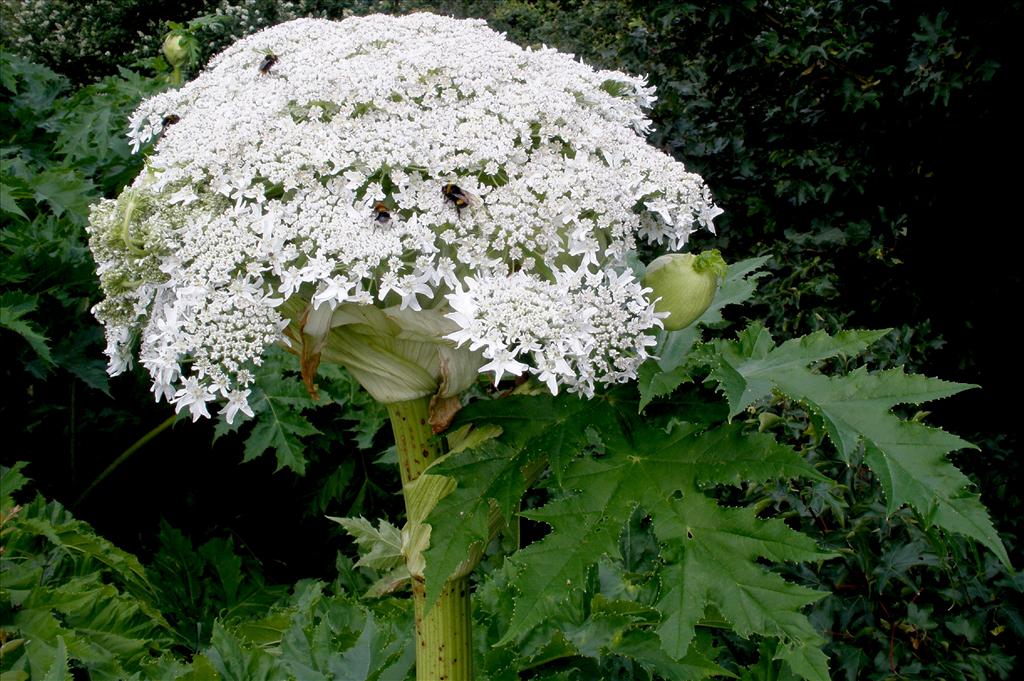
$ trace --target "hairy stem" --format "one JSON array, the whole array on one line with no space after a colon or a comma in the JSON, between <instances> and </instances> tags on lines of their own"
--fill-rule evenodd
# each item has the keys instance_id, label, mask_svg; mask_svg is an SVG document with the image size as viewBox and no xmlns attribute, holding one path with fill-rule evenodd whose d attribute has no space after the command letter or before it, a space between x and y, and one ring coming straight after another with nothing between
<instances>
[{"instance_id":1,"label":"hairy stem","mask_svg":"<svg viewBox=\"0 0 1024 681\"><path fill-rule=\"evenodd\" d=\"M413 595L416 624L416 681L472 681L471 608L468 577L451 579L428 612L423 577L413 568L414 558L407 555L413 575ZM417 523L429 512L424 503L432 507L441 494L444 484L426 485L438 492L426 491L421 484L418 494L413 494L410 485L419 478L429 465L444 453L443 440L433 434L429 421L429 398L386 404L395 437L407 514L412 525L409 531L415 535ZM441 483L442 479L430 480L426 482Z\"/></svg>"}]
</instances>

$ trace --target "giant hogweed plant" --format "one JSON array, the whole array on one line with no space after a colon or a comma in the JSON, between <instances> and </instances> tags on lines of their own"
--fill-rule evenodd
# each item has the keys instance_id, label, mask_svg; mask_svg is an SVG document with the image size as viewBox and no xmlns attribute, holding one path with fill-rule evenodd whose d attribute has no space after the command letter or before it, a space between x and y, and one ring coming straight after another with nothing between
<instances>
[{"instance_id":1,"label":"giant hogweed plant","mask_svg":"<svg viewBox=\"0 0 1024 681\"><path fill-rule=\"evenodd\" d=\"M909 504L925 524L976 538L1007 562L1006 553L976 494L945 456L969 443L891 410L955 394L968 386L893 371L829 376L815 368L829 358L860 353L884 332L819 333L778 344L754 322L734 340L704 341L699 328L721 320L720 309L752 292L758 260L725 267L717 254L672 254L645 268L637 249L679 251L720 212L701 179L644 140L654 91L640 77L593 69L556 50L522 50L478 22L416 16L292 21L245 38L218 55L193 82L145 100L130 121L135 147L155 141L143 172L118 197L95 205L88 230L105 297L94 310L106 329L111 375L127 370L135 356L152 377L154 395L201 419L216 405L226 422L254 414L248 399L266 351L277 344L295 354L307 389L315 397L320 364L342 364L390 413L408 518L403 529L353 518L339 520L365 550L361 563L381 574L367 595L412 589L417 679L512 678L531 667L573 656L613 656L666 679L731 674L716 662L725 631L764 638L765 658L808 680L829 678L821 638L801 610L825 594L787 582L771 569L772 562L828 560L836 554L755 507L720 504L719 488L782 479L828 480L794 450L732 420L778 392L802 403L846 460L861 452L882 483L890 512ZM462 404L481 374L496 387L508 375L517 385L496 399ZM478 593L488 612L473 629L473 571L486 556ZM637 563L624 536L639 532L650 539L645 559ZM522 518L548 526L548 534L529 542L519 529Z\"/></svg>"}]
</instances>

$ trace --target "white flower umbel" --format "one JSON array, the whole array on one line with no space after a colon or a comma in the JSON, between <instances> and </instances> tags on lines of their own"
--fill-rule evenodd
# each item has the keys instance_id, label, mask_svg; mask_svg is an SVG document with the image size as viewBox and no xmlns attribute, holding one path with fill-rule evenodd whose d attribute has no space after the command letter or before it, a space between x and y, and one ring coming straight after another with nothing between
<instances>
[{"instance_id":1,"label":"white flower umbel","mask_svg":"<svg viewBox=\"0 0 1024 681\"><path fill-rule=\"evenodd\" d=\"M119 198L98 203L91 216L90 235L106 298L95 309L107 332L111 374L125 370L137 345L140 361L153 376L155 394L204 417L211 399L227 400L226 417L249 412L246 389L266 347L281 341L303 356L303 369L313 371L321 357L348 365L375 396L387 402L464 389L478 370L495 376L534 374L550 388L592 394L597 384L631 380L651 344L660 317L624 263L640 238L679 251L696 228L711 229L717 210L702 179L644 141L654 92L642 78L594 69L552 49L521 49L479 22L416 14L410 16L291 21L243 39L216 57L195 81L146 100L131 118L130 138L137 149L155 140L145 171Z\"/></svg>"}]
</instances>

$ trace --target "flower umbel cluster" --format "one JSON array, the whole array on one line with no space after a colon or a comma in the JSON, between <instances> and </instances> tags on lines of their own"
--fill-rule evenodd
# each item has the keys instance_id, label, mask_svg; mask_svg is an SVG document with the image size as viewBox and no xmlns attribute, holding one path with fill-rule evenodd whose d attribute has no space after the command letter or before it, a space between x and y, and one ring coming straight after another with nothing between
<instances>
[{"instance_id":1,"label":"flower umbel cluster","mask_svg":"<svg viewBox=\"0 0 1024 681\"><path fill-rule=\"evenodd\" d=\"M225 414L250 413L245 398L263 350L275 342L321 342L330 329L361 322L360 307L391 311L399 327L414 311L440 330L436 342L463 349L480 371L514 375L535 374L555 393L561 386L591 396L596 384L630 380L645 357L660 318L626 264L639 238L677 250L719 213L701 179L644 140L654 91L643 79L589 67L558 51L521 49L477 21L418 15L292 21L244 38L216 57L195 81L145 101L132 117L130 137L137 150L155 141L144 172L119 198L96 205L89 227L106 297L95 310L106 326L111 374L128 367L135 347L154 380L154 392L199 416L208 415L207 403L226 397ZM424 334L403 326L389 348L404 352L404 340Z\"/></svg>"}]
</instances>

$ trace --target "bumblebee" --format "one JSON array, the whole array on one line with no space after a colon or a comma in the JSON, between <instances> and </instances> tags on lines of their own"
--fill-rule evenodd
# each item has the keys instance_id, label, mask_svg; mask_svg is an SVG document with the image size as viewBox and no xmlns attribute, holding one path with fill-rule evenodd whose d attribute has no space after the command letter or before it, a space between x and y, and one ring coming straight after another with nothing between
<instances>
[{"instance_id":1,"label":"bumblebee","mask_svg":"<svg viewBox=\"0 0 1024 681\"><path fill-rule=\"evenodd\" d=\"M473 193L467 191L452 183L449 183L442 186L442 194L446 203L451 203L456 209L461 216L461 210L467 207L475 207L481 204L481 199Z\"/></svg>"},{"instance_id":2,"label":"bumblebee","mask_svg":"<svg viewBox=\"0 0 1024 681\"><path fill-rule=\"evenodd\" d=\"M268 53L259 65L258 70L260 75L267 75L278 60L278 57L272 53Z\"/></svg>"},{"instance_id":3,"label":"bumblebee","mask_svg":"<svg viewBox=\"0 0 1024 681\"><path fill-rule=\"evenodd\" d=\"M383 227L390 225L392 219L388 206L382 202L376 202L373 207L374 219L376 223Z\"/></svg>"},{"instance_id":4,"label":"bumblebee","mask_svg":"<svg viewBox=\"0 0 1024 681\"><path fill-rule=\"evenodd\" d=\"M162 119L161 126L160 134L162 135L171 125L175 124L180 121L180 116L173 114L169 114Z\"/></svg>"}]
</instances>

